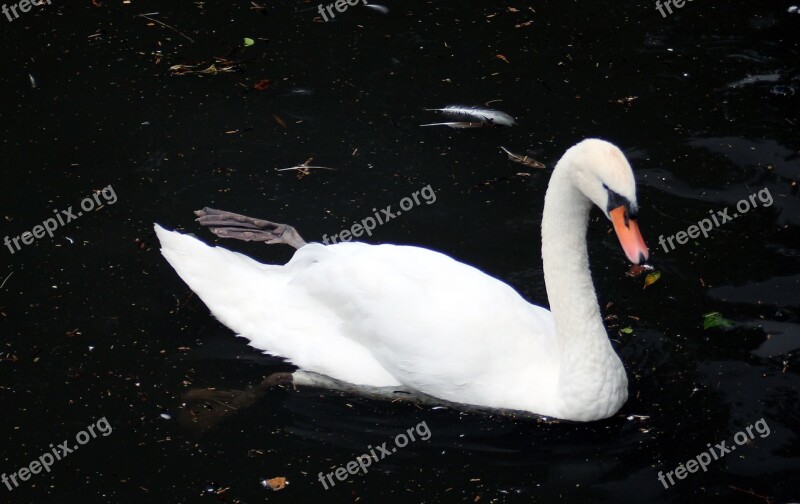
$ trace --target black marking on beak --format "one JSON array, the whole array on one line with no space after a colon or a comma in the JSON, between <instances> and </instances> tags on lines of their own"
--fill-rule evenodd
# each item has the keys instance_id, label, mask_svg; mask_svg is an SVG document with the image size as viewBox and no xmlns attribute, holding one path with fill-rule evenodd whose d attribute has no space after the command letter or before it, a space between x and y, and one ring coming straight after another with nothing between
<instances>
[{"instance_id":1,"label":"black marking on beak","mask_svg":"<svg viewBox=\"0 0 800 504\"><path fill-rule=\"evenodd\" d=\"M607 212L609 213L614 209L624 205L625 211L625 224L627 228L628 226L629 219L636 219L638 212L638 210L627 198L612 190L605 184L603 184L603 188L607 190L608 196Z\"/></svg>"}]
</instances>

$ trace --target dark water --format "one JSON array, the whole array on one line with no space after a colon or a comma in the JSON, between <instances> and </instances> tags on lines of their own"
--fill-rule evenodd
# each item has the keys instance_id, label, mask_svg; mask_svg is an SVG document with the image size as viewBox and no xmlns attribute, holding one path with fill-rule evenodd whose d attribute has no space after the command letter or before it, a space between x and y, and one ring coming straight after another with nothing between
<instances>
[{"instance_id":1,"label":"dark water","mask_svg":"<svg viewBox=\"0 0 800 504\"><path fill-rule=\"evenodd\" d=\"M53 0L11 22L1 16L3 121L1 235L18 236L108 185L118 200L83 215L13 254L3 245L0 283L0 347L0 471L11 474L104 416L112 429L11 491L0 483L1 502L785 502L800 500L800 333L798 329L800 254L798 33L800 18L788 2L693 2L664 19L651 2L385 2L389 14L358 6L322 23L312 3L268 2L263 13L246 2L101 2ZM430 184L438 198L378 228L369 241L415 244L446 252L510 283L531 301L546 306L538 232L548 174L508 162L498 146L531 155L551 167L567 147L590 135L618 143L634 164L639 183L640 223L662 279L643 291L641 278L632 280L607 222L596 213L588 234L594 280L616 347L629 373L631 398L616 417L591 424L553 424L371 400L337 392L274 389L201 433L180 423L182 395L191 388L241 389L289 366L255 351L212 318L158 253L152 222L212 237L193 222L192 210L208 205L291 223L309 240L319 240ZM518 127L458 131L417 126L441 118L422 109L453 104L481 105L487 103L518 118ZM326 491L316 478L424 421L432 434ZM667 254L657 241L766 188L774 200ZM744 429L763 418L770 431L665 490L657 477ZM238 73L171 76L172 64L211 65L214 57L228 58ZM266 262L286 261L291 249L227 243ZM703 330L703 314L719 311L733 327ZM308 160L338 171L276 172ZM261 480L281 476L290 484L278 493L262 487ZM134 15L151 15L193 39ZM263 78L271 81L266 91L252 89ZM244 36L255 42L242 50Z\"/></svg>"}]
</instances>

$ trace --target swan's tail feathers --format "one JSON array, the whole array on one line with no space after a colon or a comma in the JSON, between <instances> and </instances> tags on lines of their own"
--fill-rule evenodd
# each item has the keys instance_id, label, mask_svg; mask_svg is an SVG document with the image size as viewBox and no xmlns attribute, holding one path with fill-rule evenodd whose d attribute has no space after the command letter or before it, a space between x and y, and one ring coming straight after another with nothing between
<instances>
[{"instance_id":1,"label":"swan's tail feathers","mask_svg":"<svg viewBox=\"0 0 800 504\"><path fill-rule=\"evenodd\" d=\"M308 293L309 286L297 277L332 254L328 247L312 243L299 249L287 265L264 265L244 255L218 247L211 247L193 237L164 229L156 225L155 230L161 244L161 252L178 274L206 305L217 319L239 335L247 338L252 346L273 355L283 357L300 368L357 385L396 386L400 383L378 362L367 347L346 335L345 324L336 310Z\"/></svg>"},{"instance_id":2,"label":"swan's tail feathers","mask_svg":"<svg viewBox=\"0 0 800 504\"><path fill-rule=\"evenodd\" d=\"M161 253L194 293L195 292L221 322L238 333L250 334L253 328L247 326L250 322L260 319L265 307L269 306L269 294L279 292L286 282L286 275L281 274L281 266L264 265L244 255L218 247L212 247L191 236L167 230L156 224L155 230L161 245Z\"/></svg>"}]
</instances>

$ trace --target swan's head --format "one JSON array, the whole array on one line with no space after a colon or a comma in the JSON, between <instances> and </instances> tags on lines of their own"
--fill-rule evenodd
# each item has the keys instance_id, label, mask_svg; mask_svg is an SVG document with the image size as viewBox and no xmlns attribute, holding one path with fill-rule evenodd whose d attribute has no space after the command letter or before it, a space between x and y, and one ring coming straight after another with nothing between
<instances>
[{"instance_id":1,"label":"swan's head","mask_svg":"<svg viewBox=\"0 0 800 504\"><path fill-rule=\"evenodd\" d=\"M612 222L621 245L628 259L635 264L643 264L648 258L649 252L639 230L636 220L638 210L635 181L631 167L621 150L609 142L597 139L587 139L572 147L569 153L573 167L571 172L573 184L597 206L601 209Z\"/></svg>"}]
</instances>

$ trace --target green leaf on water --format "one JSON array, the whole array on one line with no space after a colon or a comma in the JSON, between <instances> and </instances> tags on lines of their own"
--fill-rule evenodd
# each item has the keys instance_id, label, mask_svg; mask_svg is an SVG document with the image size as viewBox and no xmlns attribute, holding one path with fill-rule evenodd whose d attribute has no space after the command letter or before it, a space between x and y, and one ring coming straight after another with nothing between
<instances>
[{"instance_id":1,"label":"green leaf on water","mask_svg":"<svg viewBox=\"0 0 800 504\"><path fill-rule=\"evenodd\" d=\"M734 326L732 321L724 318L719 312L711 312L703 315L704 319L703 327L705 331L706 330L719 327L727 329Z\"/></svg>"},{"instance_id":2,"label":"green leaf on water","mask_svg":"<svg viewBox=\"0 0 800 504\"><path fill-rule=\"evenodd\" d=\"M627 334L631 334L633 333L633 329L631 327L627 327L619 330L622 333Z\"/></svg>"},{"instance_id":3,"label":"green leaf on water","mask_svg":"<svg viewBox=\"0 0 800 504\"><path fill-rule=\"evenodd\" d=\"M653 271L646 276L643 289L646 288L654 283L659 280L661 276L661 272L659 271Z\"/></svg>"},{"instance_id":4,"label":"green leaf on water","mask_svg":"<svg viewBox=\"0 0 800 504\"><path fill-rule=\"evenodd\" d=\"M248 47L254 45L255 41L251 38L245 37L244 40L244 47Z\"/></svg>"}]
</instances>

